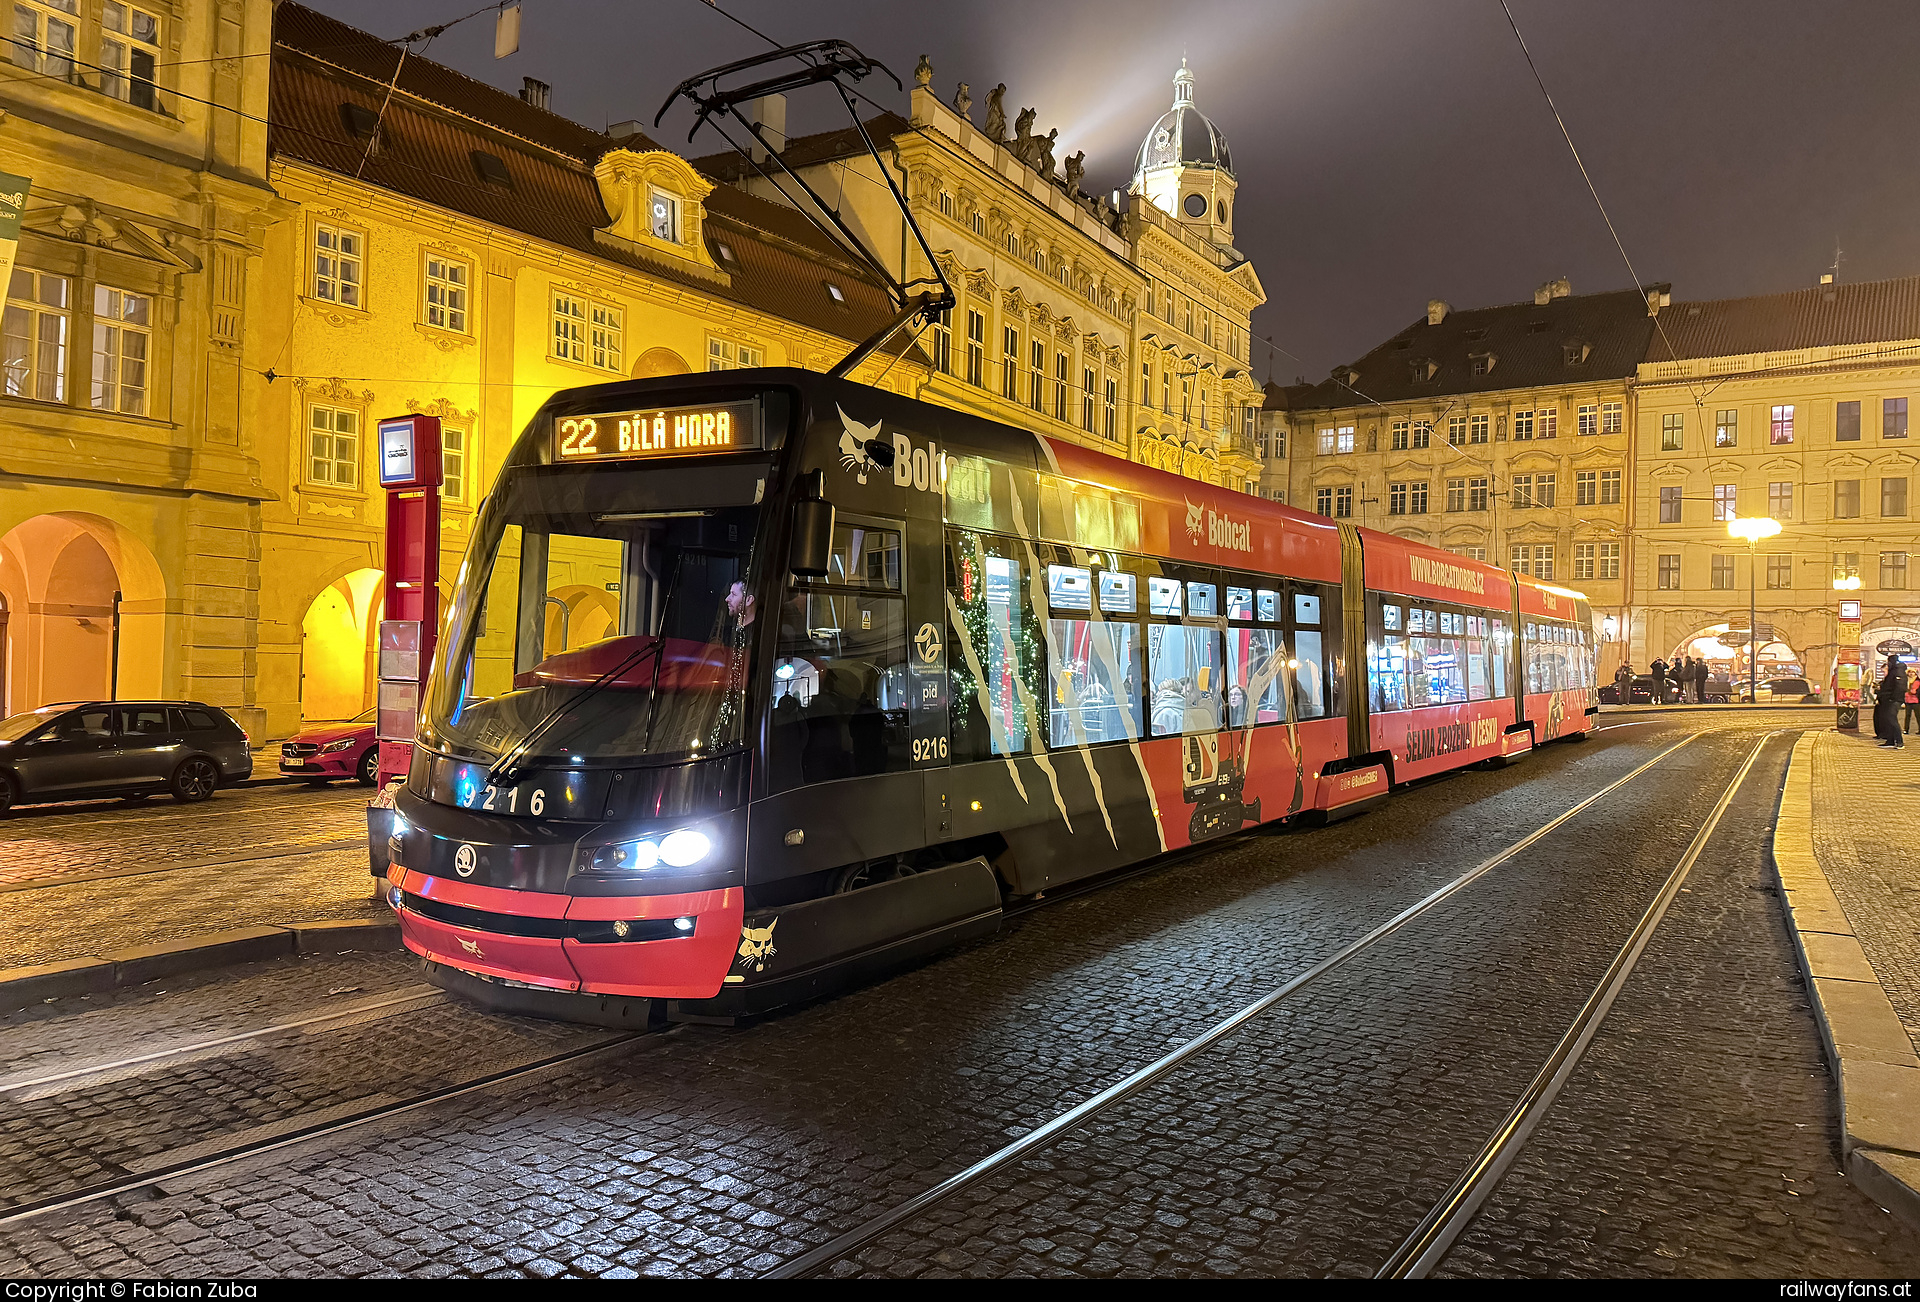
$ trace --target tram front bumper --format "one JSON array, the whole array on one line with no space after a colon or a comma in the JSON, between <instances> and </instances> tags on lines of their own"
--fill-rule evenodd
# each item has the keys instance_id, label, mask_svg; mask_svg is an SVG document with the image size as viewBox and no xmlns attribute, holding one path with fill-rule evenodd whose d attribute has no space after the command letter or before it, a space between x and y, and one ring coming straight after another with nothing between
<instances>
[{"instance_id":1,"label":"tram front bumper","mask_svg":"<svg viewBox=\"0 0 1920 1302\"><path fill-rule=\"evenodd\" d=\"M585 897L478 886L393 865L388 877L406 946L430 962L498 979L554 990L642 998L707 999L720 992L740 941L744 895L738 887L667 895Z\"/></svg>"}]
</instances>

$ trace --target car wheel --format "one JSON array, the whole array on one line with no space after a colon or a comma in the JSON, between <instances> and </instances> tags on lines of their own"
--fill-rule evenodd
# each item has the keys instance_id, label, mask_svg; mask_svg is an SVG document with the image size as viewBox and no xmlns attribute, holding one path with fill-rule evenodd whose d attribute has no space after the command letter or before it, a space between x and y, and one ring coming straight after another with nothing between
<instances>
[{"instance_id":1,"label":"car wheel","mask_svg":"<svg viewBox=\"0 0 1920 1302\"><path fill-rule=\"evenodd\" d=\"M365 752L359 764L357 775L359 783L366 786L374 786L377 780L378 758L378 747L377 743Z\"/></svg>"},{"instance_id":2,"label":"car wheel","mask_svg":"<svg viewBox=\"0 0 1920 1302\"><path fill-rule=\"evenodd\" d=\"M175 800L185 803L193 803L208 800L217 789L219 777L218 770L212 761L204 757L193 757L183 762L173 773L169 786Z\"/></svg>"},{"instance_id":3,"label":"car wheel","mask_svg":"<svg viewBox=\"0 0 1920 1302\"><path fill-rule=\"evenodd\" d=\"M7 816L16 802L17 797L13 781L8 775L0 772L0 817Z\"/></svg>"}]
</instances>

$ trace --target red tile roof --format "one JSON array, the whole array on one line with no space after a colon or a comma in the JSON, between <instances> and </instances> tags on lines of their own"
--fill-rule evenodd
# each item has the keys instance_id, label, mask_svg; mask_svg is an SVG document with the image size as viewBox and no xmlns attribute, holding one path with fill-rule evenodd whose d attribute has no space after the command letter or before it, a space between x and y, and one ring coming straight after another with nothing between
<instances>
[{"instance_id":1,"label":"red tile roof","mask_svg":"<svg viewBox=\"0 0 1920 1302\"><path fill-rule=\"evenodd\" d=\"M847 340L864 339L894 313L885 287L792 210L720 184L706 199L705 234L734 250L738 266L726 266L731 284L717 283L673 261L598 243L594 232L610 224L591 169L611 148L658 149L644 134L618 141L418 56L408 55L393 84L399 53L394 46L294 2L283 0L276 8L272 66L270 152L547 242L572 249ZM372 154L342 121L344 103L381 114L380 149ZM483 182L471 157L477 149L501 158L513 186L506 190ZM824 281L839 285L847 303L835 304ZM905 333L894 338L890 352L905 347Z\"/></svg>"},{"instance_id":2,"label":"red tile roof","mask_svg":"<svg viewBox=\"0 0 1920 1302\"><path fill-rule=\"evenodd\" d=\"M1876 282L1824 285L1783 293L1742 298L1676 303L1662 310L1645 358L1648 362L1797 350L1816 347L1854 345L1920 338L1920 275Z\"/></svg>"}]
</instances>

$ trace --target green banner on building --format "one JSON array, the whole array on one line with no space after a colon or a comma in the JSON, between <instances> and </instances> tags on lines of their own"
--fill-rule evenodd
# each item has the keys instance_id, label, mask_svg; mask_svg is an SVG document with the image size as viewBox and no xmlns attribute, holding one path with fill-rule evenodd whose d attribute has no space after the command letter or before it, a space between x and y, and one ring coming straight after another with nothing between
<instances>
[{"instance_id":1,"label":"green banner on building","mask_svg":"<svg viewBox=\"0 0 1920 1302\"><path fill-rule=\"evenodd\" d=\"M4 300L6 288L10 283L17 250L21 223L30 186L30 178L0 172L0 301Z\"/></svg>"}]
</instances>

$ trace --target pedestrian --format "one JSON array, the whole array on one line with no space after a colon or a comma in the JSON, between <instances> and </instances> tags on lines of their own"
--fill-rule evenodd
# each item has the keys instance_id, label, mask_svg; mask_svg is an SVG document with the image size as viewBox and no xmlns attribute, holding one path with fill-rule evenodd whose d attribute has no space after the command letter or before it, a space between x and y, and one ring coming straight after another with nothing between
<instances>
[{"instance_id":1,"label":"pedestrian","mask_svg":"<svg viewBox=\"0 0 1920 1302\"><path fill-rule=\"evenodd\" d=\"M1665 659L1657 658L1650 665L1651 684L1655 704L1665 705L1668 684L1667 673L1668 667Z\"/></svg>"},{"instance_id":2,"label":"pedestrian","mask_svg":"<svg viewBox=\"0 0 1920 1302\"><path fill-rule=\"evenodd\" d=\"M1905 712L1902 732L1920 732L1920 674L1910 673L1905 699Z\"/></svg>"},{"instance_id":3,"label":"pedestrian","mask_svg":"<svg viewBox=\"0 0 1920 1302\"><path fill-rule=\"evenodd\" d=\"M1630 663L1623 661L1617 669L1614 678L1617 699L1617 703L1621 705L1627 705L1631 703L1631 685L1633 676Z\"/></svg>"},{"instance_id":4,"label":"pedestrian","mask_svg":"<svg viewBox=\"0 0 1920 1302\"><path fill-rule=\"evenodd\" d=\"M1705 703L1707 698L1708 685L1710 674L1707 662L1703 658L1696 661L1694 668L1695 696L1696 703Z\"/></svg>"},{"instance_id":5,"label":"pedestrian","mask_svg":"<svg viewBox=\"0 0 1920 1302\"><path fill-rule=\"evenodd\" d=\"M1881 746L1891 748L1904 748L1904 743L1899 721L1899 712L1907 694L1907 676L1905 664L1896 656L1889 656L1883 677L1877 685L1874 718L1876 735L1881 739Z\"/></svg>"},{"instance_id":6,"label":"pedestrian","mask_svg":"<svg viewBox=\"0 0 1920 1302\"><path fill-rule=\"evenodd\" d=\"M1684 703L1697 703L1694 688L1694 659L1689 655L1685 659L1678 675L1679 681L1679 696Z\"/></svg>"}]
</instances>

